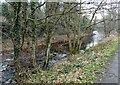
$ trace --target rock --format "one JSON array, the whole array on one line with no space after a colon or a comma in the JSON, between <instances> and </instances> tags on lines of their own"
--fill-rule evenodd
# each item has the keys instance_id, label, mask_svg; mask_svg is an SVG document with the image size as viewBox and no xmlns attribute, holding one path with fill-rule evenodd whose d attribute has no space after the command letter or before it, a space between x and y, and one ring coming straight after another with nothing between
<instances>
[{"instance_id":1,"label":"rock","mask_svg":"<svg viewBox=\"0 0 120 85\"><path fill-rule=\"evenodd\" d=\"M58 62L55 60L50 60L48 66L49 67L51 67L56 63Z\"/></svg>"},{"instance_id":2,"label":"rock","mask_svg":"<svg viewBox=\"0 0 120 85\"><path fill-rule=\"evenodd\" d=\"M98 33L98 31L93 31L93 34L97 35Z\"/></svg>"},{"instance_id":3,"label":"rock","mask_svg":"<svg viewBox=\"0 0 120 85\"><path fill-rule=\"evenodd\" d=\"M58 53L53 53L54 56L58 55Z\"/></svg>"},{"instance_id":4,"label":"rock","mask_svg":"<svg viewBox=\"0 0 120 85\"><path fill-rule=\"evenodd\" d=\"M82 53L86 52L84 50L80 50L81 54Z\"/></svg>"},{"instance_id":5,"label":"rock","mask_svg":"<svg viewBox=\"0 0 120 85\"><path fill-rule=\"evenodd\" d=\"M8 79L5 83L7 84L12 82L12 79Z\"/></svg>"},{"instance_id":6,"label":"rock","mask_svg":"<svg viewBox=\"0 0 120 85\"><path fill-rule=\"evenodd\" d=\"M16 83L13 79L11 83Z\"/></svg>"},{"instance_id":7,"label":"rock","mask_svg":"<svg viewBox=\"0 0 120 85\"><path fill-rule=\"evenodd\" d=\"M15 68L14 67L11 67L7 68L7 72L8 70L10 74L15 72Z\"/></svg>"},{"instance_id":8,"label":"rock","mask_svg":"<svg viewBox=\"0 0 120 85\"><path fill-rule=\"evenodd\" d=\"M6 70L7 66L8 65L3 65L1 70L0 71L2 72Z\"/></svg>"},{"instance_id":9,"label":"rock","mask_svg":"<svg viewBox=\"0 0 120 85\"><path fill-rule=\"evenodd\" d=\"M6 61L13 61L15 59L11 59L10 58L6 59Z\"/></svg>"},{"instance_id":10,"label":"rock","mask_svg":"<svg viewBox=\"0 0 120 85\"><path fill-rule=\"evenodd\" d=\"M8 80L6 78L2 77L0 78L0 82L4 83Z\"/></svg>"},{"instance_id":11,"label":"rock","mask_svg":"<svg viewBox=\"0 0 120 85\"><path fill-rule=\"evenodd\" d=\"M67 54L59 54L55 56L55 58L56 60L60 60L66 58L67 56Z\"/></svg>"}]
</instances>

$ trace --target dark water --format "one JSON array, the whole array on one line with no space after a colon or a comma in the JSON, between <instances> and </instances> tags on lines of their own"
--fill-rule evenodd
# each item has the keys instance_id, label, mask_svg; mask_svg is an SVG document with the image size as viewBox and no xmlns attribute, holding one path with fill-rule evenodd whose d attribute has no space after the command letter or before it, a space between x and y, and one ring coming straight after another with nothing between
<instances>
[{"instance_id":1,"label":"dark water","mask_svg":"<svg viewBox=\"0 0 120 85\"><path fill-rule=\"evenodd\" d=\"M0 63L0 76L1 74L0 78L0 82L5 83L15 83L15 80L14 82L13 78L15 71L14 67L10 66L7 65L14 62L12 61L14 60L13 57L13 53L6 55L0 55L1 60ZM49 68L53 66L55 64L56 64L61 60L66 60L67 59L67 55L69 54L66 53L62 54L61 52L61 54L56 52L55 54L55 52L50 54L51 58L48 65ZM102 33L98 33L97 31L92 32L96 35L93 35L92 39L93 37L93 40L88 44L87 45L87 49L88 49L93 46L99 43L99 41L103 38L103 34ZM46 53L39 53L41 54L37 54L37 63L42 67L43 66L43 62L45 54ZM25 59L24 58L22 62L25 63L24 60L27 60Z\"/></svg>"},{"instance_id":2,"label":"dark water","mask_svg":"<svg viewBox=\"0 0 120 85\"><path fill-rule=\"evenodd\" d=\"M13 56L13 54L7 54L9 55L4 55L1 57L5 57L4 58L0 60L2 60L0 64L0 68L1 66L0 71L1 72L0 76L1 74L0 78L0 82L3 83L15 83L15 81L13 79L15 71L14 67L13 66L9 66L9 64L12 65L14 60L12 56ZM67 59L67 54L63 53L65 54L55 53L51 53L51 57L52 57L49 62L48 67L49 68L53 66L53 65L58 63L60 60L64 60ZM43 64L44 56L46 55L42 54L38 54L37 57L38 55L37 62L40 66L41 67L42 67L44 63ZM29 63L25 63L28 61L24 59L22 60L21 60L23 65L27 65L27 66L31 64Z\"/></svg>"},{"instance_id":3,"label":"dark water","mask_svg":"<svg viewBox=\"0 0 120 85\"><path fill-rule=\"evenodd\" d=\"M8 54L10 55L2 55L2 60L0 64L1 68L0 70L1 74L0 82L4 83L8 83L15 82L13 80L13 76L15 72L15 71L14 67L8 66L8 64L13 63L13 57L12 59L13 54Z\"/></svg>"}]
</instances>

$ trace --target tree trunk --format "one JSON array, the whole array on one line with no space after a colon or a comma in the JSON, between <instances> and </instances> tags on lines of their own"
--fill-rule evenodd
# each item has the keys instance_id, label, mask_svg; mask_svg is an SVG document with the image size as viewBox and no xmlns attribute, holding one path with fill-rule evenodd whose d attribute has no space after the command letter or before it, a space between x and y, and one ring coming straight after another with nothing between
<instances>
[{"instance_id":1,"label":"tree trunk","mask_svg":"<svg viewBox=\"0 0 120 85\"><path fill-rule=\"evenodd\" d=\"M36 67L37 63L36 65L36 30L35 17L35 2L31 2L31 20L32 18L31 22L32 36L32 55L31 53L32 58L31 61L33 65L33 67Z\"/></svg>"},{"instance_id":2,"label":"tree trunk","mask_svg":"<svg viewBox=\"0 0 120 85\"><path fill-rule=\"evenodd\" d=\"M47 69L49 61L50 54L51 42L51 38L52 34L50 30L50 28L48 28L48 22L46 18L46 47L47 45L46 50L46 57L43 67L44 70Z\"/></svg>"},{"instance_id":3,"label":"tree trunk","mask_svg":"<svg viewBox=\"0 0 120 85\"><path fill-rule=\"evenodd\" d=\"M14 20L13 33L13 37L14 51L14 57L15 71L16 71L15 74L15 78L18 78L15 80L19 80L20 64L19 66L20 63L19 62L20 50L21 52L20 45L20 38L21 40L20 35L20 14L21 2L16 2L15 4L15 1L13 5L14 7Z\"/></svg>"}]
</instances>

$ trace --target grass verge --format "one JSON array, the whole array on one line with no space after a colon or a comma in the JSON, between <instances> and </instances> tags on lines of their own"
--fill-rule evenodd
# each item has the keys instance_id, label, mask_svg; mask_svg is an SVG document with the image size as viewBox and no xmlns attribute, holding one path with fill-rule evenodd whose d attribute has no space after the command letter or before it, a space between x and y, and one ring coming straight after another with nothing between
<instances>
[{"instance_id":1,"label":"grass verge","mask_svg":"<svg viewBox=\"0 0 120 85\"><path fill-rule=\"evenodd\" d=\"M96 80L102 78L103 74L104 74L107 67L109 63L109 59L112 58L112 57L116 51L118 42L117 40L115 41L109 40L109 41L102 43L101 43L96 46L89 49L84 52L86 53L81 53L76 55L70 56L69 57L68 55L69 59L65 61L60 61L58 64L46 71L39 70L39 71L33 74L32 73L28 73L29 76L24 79L25 81L23 82L32 83L58 83L56 84L63 83L94 83L95 81Z\"/></svg>"}]
</instances>

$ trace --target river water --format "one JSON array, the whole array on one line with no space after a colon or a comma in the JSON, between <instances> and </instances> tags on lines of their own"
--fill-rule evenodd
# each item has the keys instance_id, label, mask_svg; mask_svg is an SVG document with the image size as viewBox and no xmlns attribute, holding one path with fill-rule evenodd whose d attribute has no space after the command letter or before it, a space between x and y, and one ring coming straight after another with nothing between
<instances>
[{"instance_id":1,"label":"river water","mask_svg":"<svg viewBox=\"0 0 120 85\"><path fill-rule=\"evenodd\" d=\"M14 83L13 77L15 72L15 71L14 67L8 66L8 64L13 63L13 59L14 60L12 56L13 56L13 53L6 55L5 56L1 54L0 55L0 82L3 83ZM66 60L67 58L67 53L62 54L58 53L51 53L51 54L53 58L53 59L50 60L48 66L51 67L55 64L59 62L59 60ZM99 42L104 36L104 34L97 31L93 31L93 35L94 34L92 38L94 39L91 41L92 42L88 44L86 49L88 49L93 46L97 45ZM42 66L43 65L43 61L42 64L40 61L42 60L37 61L41 63L38 63Z\"/></svg>"},{"instance_id":2,"label":"river water","mask_svg":"<svg viewBox=\"0 0 120 85\"><path fill-rule=\"evenodd\" d=\"M95 35L93 35L91 43L88 44L86 49L90 49L89 48L94 46L98 44L104 37L104 33L103 32L93 31L93 34Z\"/></svg>"}]
</instances>

